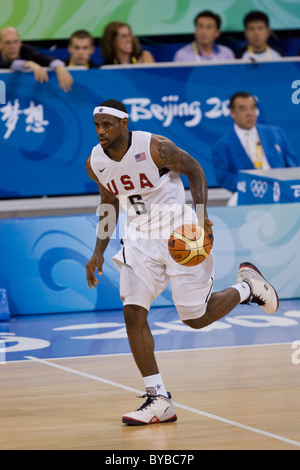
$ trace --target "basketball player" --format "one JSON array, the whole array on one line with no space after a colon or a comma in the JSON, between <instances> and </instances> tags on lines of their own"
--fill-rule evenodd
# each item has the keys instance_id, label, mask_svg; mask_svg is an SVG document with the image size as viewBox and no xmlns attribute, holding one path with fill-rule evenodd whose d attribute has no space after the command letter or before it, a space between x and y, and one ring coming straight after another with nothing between
<instances>
[{"instance_id":1,"label":"basketball player","mask_svg":"<svg viewBox=\"0 0 300 470\"><path fill-rule=\"evenodd\" d=\"M240 303L256 302L268 313L274 313L278 307L278 298L275 290L263 277L255 266L250 263L240 264L236 284L221 292L212 293L214 273L214 260L212 250L203 263L193 267L186 267L175 262L168 253L168 239L173 228L184 214L184 223L196 223L195 212L185 204L185 193L179 174L187 176L194 204L204 208L204 220L202 224L213 242L212 223L208 218L206 210L207 196L207 183L202 167L196 160L165 137L145 132L128 130L128 116L125 106L117 100L107 100L94 109L94 123L99 142L93 149L86 163L87 174L97 183L101 196L100 210L104 208L100 221L104 220L111 206L118 216L119 201L126 211L129 222L121 250L113 258L120 271L120 289L127 332L132 353L145 384L147 400L140 408L123 416L122 421L130 425L139 425L177 421L176 413L169 393L159 372L154 353L154 341L147 320L148 311L153 301L165 288L171 279L173 300L181 320L192 328L202 328L222 318ZM98 234L95 250L86 267L88 287L97 287L98 281L95 275L95 269L101 276L105 250L116 225L116 217L110 217L105 230ZM170 216L161 218L155 207L171 207ZM167 218L169 226L167 233L160 234L160 230L165 228Z\"/></svg>"}]
</instances>

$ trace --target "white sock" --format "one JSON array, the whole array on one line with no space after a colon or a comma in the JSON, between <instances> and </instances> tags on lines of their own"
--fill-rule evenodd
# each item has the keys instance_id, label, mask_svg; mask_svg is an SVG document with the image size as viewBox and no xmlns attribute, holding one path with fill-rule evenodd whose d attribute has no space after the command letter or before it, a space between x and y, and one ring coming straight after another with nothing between
<instances>
[{"instance_id":1,"label":"white sock","mask_svg":"<svg viewBox=\"0 0 300 470\"><path fill-rule=\"evenodd\" d=\"M154 388L156 392L157 395L163 395L168 398L168 394L165 387L162 379L161 374L153 374L155 375L148 376L143 378L146 388Z\"/></svg>"},{"instance_id":2,"label":"white sock","mask_svg":"<svg viewBox=\"0 0 300 470\"><path fill-rule=\"evenodd\" d=\"M246 282L242 281L242 282L236 284L230 287L236 288L235 289L239 292L240 298L240 302L242 302L249 298L249 297L251 293L249 284Z\"/></svg>"}]
</instances>

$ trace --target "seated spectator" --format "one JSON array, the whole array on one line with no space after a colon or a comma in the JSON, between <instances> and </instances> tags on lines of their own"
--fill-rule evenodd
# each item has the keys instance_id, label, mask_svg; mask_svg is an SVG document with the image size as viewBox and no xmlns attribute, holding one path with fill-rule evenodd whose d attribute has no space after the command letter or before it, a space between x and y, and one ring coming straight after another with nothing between
<instances>
[{"instance_id":1,"label":"seated spectator","mask_svg":"<svg viewBox=\"0 0 300 470\"><path fill-rule=\"evenodd\" d=\"M240 59L254 59L255 61L277 59L284 55L283 51L273 47L272 48L268 45L268 41L271 35L271 31L269 28L269 18L264 12L254 11L247 14L244 19L244 34L247 41L246 45L238 49L235 53L236 58Z\"/></svg>"},{"instance_id":2,"label":"seated spectator","mask_svg":"<svg viewBox=\"0 0 300 470\"><path fill-rule=\"evenodd\" d=\"M93 62L90 58L93 54L95 50L94 43L94 39L88 31L83 30L79 30L74 32L71 36L69 40L68 51L70 53L70 57L64 60L64 63L68 66L83 66L87 68L97 68L100 66Z\"/></svg>"},{"instance_id":3,"label":"seated spectator","mask_svg":"<svg viewBox=\"0 0 300 470\"><path fill-rule=\"evenodd\" d=\"M104 61L103 65L133 64L140 63L151 63L155 62L153 55L148 50L142 50L140 43L137 37L134 36L129 25L125 23L116 21L108 24L105 29L101 42L101 50Z\"/></svg>"},{"instance_id":4,"label":"seated spectator","mask_svg":"<svg viewBox=\"0 0 300 470\"><path fill-rule=\"evenodd\" d=\"M20 71L29 70L33 71L35 80L41 83L49 81L48 75L44 67L48 67L51 69L55 70L60 87L66 92L70 90L73 84L73 79L62 61L37 52L30 46L22 44L17 30L12 27L5 27L0 32L0 68L8 68L15 71Z\"/></svg>"},{"instance_id":5,"label":"seated spectator","mask_svg":"<svg viewBox=\"0 0 300 470\"><path fill-rule=\"evenodd\" d=\"M194 18L195 32L195 40L191 43L183 47L176 52L174 57L174 61L189 62L216 61L232 60L235 58L232 50L226 46L220 45L215 42L221 33L221 20L220 16L210 11L202 11Z\"/></svg>"},{"instance_id":6,"label":"seated spectator","mask_svg":"<svg viewBox=\"0 0 300 470\"><path fill-rule=\"evenodd\" d=\"M268 125L257 124L257 103L255 97L247 92L242 91L234 94L230 99L230 103L231 117L234 122L233 128L230 132L219 139L214 145L212 149L212 157L213 165L217 181L221 187L233 192L237 191L237 186L238 174L240 170L278 168L299 166L299 160L296 156L281 128Z\"/></svg>"}]
</instances>

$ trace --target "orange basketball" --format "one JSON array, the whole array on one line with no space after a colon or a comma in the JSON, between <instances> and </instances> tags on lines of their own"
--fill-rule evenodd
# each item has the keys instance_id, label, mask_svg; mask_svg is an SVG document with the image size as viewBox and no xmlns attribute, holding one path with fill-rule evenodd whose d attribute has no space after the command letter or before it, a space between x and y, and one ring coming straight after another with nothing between
<instances>
[{"instance_id":1,"label":"orange basketball","mask_svg":"<svg viewBox=\"0 0 300 470\"><path fill-rule=\"evenodd\" d=\"M200 226L191 224L186 224L174 230L169 238L168 245L169 253L173 260L182 265L189 266L195 266L203 262L209 254L211 250L211 245L210 238Z\"/></svg>"}]
</instances>

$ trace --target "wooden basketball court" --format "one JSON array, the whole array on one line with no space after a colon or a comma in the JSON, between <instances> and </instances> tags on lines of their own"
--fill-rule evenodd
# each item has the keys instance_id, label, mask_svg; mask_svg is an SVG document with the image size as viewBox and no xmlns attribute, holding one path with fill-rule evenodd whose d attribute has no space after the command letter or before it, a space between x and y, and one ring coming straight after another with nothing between
<instances>
[{"instance_id":1,"label":"wooden basketball court","mask_svg":"<svg viewBox=\"0 0 300 470\"><path fill-rule=\"evenodd\" d=\"M157 352L157 360L167 388L171 392L176 407L178 419L176 423L134 427L121 424L122 414L140 407L144 400L136 397L143 392L143 383L130 354L126 354L50 359L41 359L33 355L25 356L26 360L0 364L0 398L1 406L0 449L50 450L59 449L84 450L198 450L244 449L298 450L300 446L300 409L299 405L300 387L300 365L293 365L291 343L273 344L274 345L228 347Z\"/></svg>"}]
</instances>

